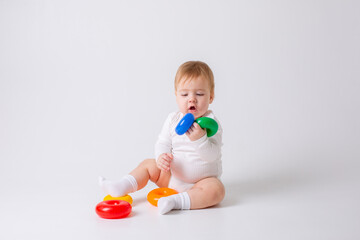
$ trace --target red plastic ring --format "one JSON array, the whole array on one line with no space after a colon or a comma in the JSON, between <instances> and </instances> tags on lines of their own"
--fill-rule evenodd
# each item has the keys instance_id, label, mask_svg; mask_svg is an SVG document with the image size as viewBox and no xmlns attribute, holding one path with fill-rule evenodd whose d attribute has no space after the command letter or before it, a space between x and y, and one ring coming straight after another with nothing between
<instances>
[{"instance_id":1,"label":"red plastic ring","mask_svg":"<svg viewBox=\"0 0 360 240\"><path fill-rule=\"evenodd\" d=\"M123 218L127 217L130 213L132 209L131 205L127 202L122 200L106 200L108 201L103 201L97 204L96 209L96 213L101 217L107 219L116 219Z\"/></svg>"}]
</instances>

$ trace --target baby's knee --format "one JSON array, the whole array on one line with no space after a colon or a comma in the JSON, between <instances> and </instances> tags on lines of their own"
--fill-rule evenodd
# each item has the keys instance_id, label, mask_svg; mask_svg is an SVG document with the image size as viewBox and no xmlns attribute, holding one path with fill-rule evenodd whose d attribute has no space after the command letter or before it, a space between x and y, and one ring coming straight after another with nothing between
<instances>
[{"instance_id":1,"label":"baby's knee","mask_svg":"<svg viewBox=\"0 0 360 240\"><path fill-rule=\"evenodd\" d=\"M219 203L224 199L225 195L225 190L224 186L220 180L216 178L207 178L209 179L202 180L202 182L195 187L197 187L203 191L206 195L206 197L212 204L210 205L214 205Z\"/></svg>"},{"instance_id":2,"label":"baby's knee","mask_svg":"<svg viewBox=\"0 0 360 240\"><path fill-rule=\"evenodd\" d=\"M156 166L156 164L155 159L146 159L142 161L139 165L140 166L147 168L151 167Z\"/></svg>"},{"instance_id":3,"label":"baby's knee","mask_svg":"<svg viewBox=\"0 0 360 240\"><path fill-rule=\"evenodd\" d=\"M208 190L209 194L209 195L213 200L214 202L219 203L224 199L225 195L225 188L221 181L217 179L213 179L213 180L209 186Z\"/></svg>"}]
</instances>

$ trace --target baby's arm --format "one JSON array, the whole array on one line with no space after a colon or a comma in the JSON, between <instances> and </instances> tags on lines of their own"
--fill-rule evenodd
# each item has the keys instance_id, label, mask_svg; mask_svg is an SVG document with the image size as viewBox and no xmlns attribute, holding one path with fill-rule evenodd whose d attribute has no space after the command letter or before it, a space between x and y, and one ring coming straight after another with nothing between
<instances>
[{"instance_id":1,"label":"baby's arm","mask_svg":"<svg viewBox=\"0 0 360 240\"><path fill-rule=\"evenodd\" d=\"M221 153L222 141L222 129L220 125L219 124L219 128L216 134L210 138L205 134L200 138L194 141L193 142L195 148L198 153L203 160L209 162L214 161L218 159Z\"/></svg>"}]
</instances>

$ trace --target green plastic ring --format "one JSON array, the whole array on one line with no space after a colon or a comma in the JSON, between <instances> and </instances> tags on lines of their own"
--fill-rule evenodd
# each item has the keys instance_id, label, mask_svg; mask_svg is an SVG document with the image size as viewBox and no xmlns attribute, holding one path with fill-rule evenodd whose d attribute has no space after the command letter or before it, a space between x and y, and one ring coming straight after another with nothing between
<instances>
[{"instance_id":1,"label":"green plastic ring","mask_svg":"<svg viewBox=\"0 0 360 240\"><path fill-rule=\"evenodd\" d=\"M202 128L206 129L207 133L207 137L211 137L211 136L215 135L218 130L218 125L216 121L214 119L206 117L201 117L195 120L200 126Z\"/></svg>"}]
</instances>

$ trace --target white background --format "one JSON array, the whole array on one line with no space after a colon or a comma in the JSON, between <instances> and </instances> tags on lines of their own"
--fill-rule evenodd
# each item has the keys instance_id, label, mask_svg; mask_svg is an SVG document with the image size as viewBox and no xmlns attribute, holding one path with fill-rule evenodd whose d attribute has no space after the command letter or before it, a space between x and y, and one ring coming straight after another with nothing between
<instances>
[{"instance_id":1,"label":"white background","mask_svg":"<svg viewBox=\"0 0 360 240\"><path fill-rule=\"evenodd\" d=\"M0 239L105 239L142 237L149 239L181 238L202 239L355 239L360 237L359 181L360 157L360 97L360 5L358 1L309 1L159 1L81 0L41 1L0 0ZM173 81L178 66L188 60L203 60L213 69L216 83L216 98L211 107L224 128L223 179L227 192L225 200L215 208L192 211L178 211L162 216L146 200L146 195L153 185L133 195L134 203L131 217L119 220L103 220L95 214L94 208L104 195L97 185L97 177L101 175L116 180L131 170L142 160L154 156L153 147L163 122L169 112L176 110Z\"/></svg>"}]
</instances>

